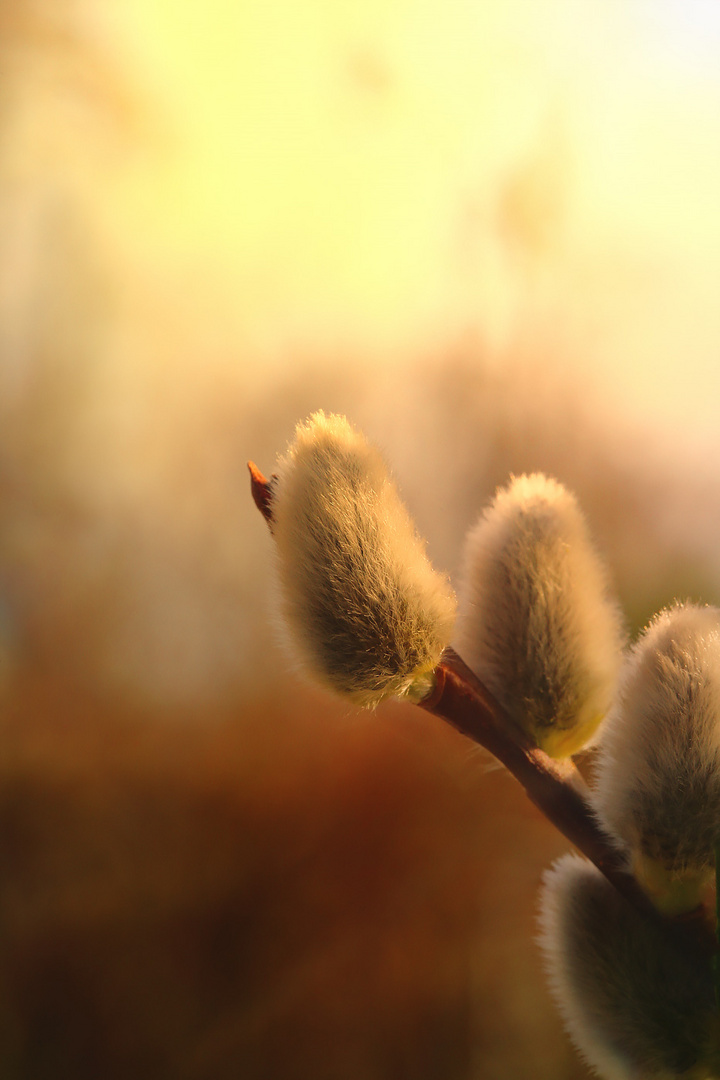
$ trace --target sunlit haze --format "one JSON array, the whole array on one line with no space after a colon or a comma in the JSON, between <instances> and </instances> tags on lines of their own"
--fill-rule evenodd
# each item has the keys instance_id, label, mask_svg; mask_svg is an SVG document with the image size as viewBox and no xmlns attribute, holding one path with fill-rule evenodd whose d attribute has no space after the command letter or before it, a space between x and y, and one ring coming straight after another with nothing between
<instances>
[{"instance_id":1,"label":"sunlit haze","mask_svg":"<svg viewBox=\"0 0 720 1080\"><path fill-rule=\"evenodd\" d=\"M541 473L560 482L581 506L629 640L674 598L720 605L720 302L720 0L0 0L0 1077L21 1080L191 1079L589 1080L552 1004L535 939L541 874L570 846L491 757L432 712L398 701L365 711L313 682L318 664L298 665L310 610L322 594L332 656L357 656L348 604L372 656L377 626L386 646L377 670L418 652L393 626L427 620L403 551L426 552L448 612L452 587L465 609L464 540L510 477ZM365 481L368 526L348 478L345 516L367 532L350 545L323 521L324 489L291 505L322 539L302 549L290 525L277 545L251 499L247 461L288 487L284 455L298 423L318 411L342 415L379 450L422 541L400 541L409 532L373 465ZM304 550L294 643L281 617L278 561ZM555 541L528 578L527 596L546 592L542 566L555 566ZM353 568L322 593L324 553ZM571 630L556 663L575 671ZM503 580L490 597L512 610ZM544 668L543 700L558 702ZM372 573L355 578L367 550Z\"/></svg>"},{"instance_id":2,"label":"sunlit haze","mask_svg":"<svg viewBox=\"0 0 720 1080\"><path fill-rule=\"evenodd\" d=\"M618 519L616 488L651 462L685 494L685 511L647 496L663 523L654 533L676 553L678 522L693 522L692 543L715 551L697 515L712 519L712 503L686 484L689 470L714 492L720 310L715 295L720 263L720 22L715 5L691 0L564 0L436 3L426 0L238 3L228 0L130 0L114 5L87 2L25 12L2 38L8 75L0 195L5 244L0 274L0 393L10 581L9 623L44 655L104 673L102 677L181 697L235 680L249 654L272 657L272 618L266 614L270 555L243 489L247 458L270 470L297 420L318 407L346 412L390 455L437 558L455 571L464 527L510 470L547 468L574 488L612 533L618 577L637 590L636 551ZM648 557L643 597L625 600L644 619L653 590ZM683 454L706 453L686 468ZM433 511L441 490L446 512Z\"/></svg>"},{"instance_id":3,"label":"sunlit haze","mask_svg":"<svg viewBox=\"0 0 720 1080\"><path fill-rule=\"evenodd\" d=\"M389 3L249 3L134 0L112 14L119 55L164 137L116 170L99 195L120 243L185 313L210 308L230 335L277 360L291 349L340 351L348 347L386 359L475 330L498 352L522 335L552 331L563 343L563 361L601 375L611 394L636 413L694 427L713 427L720 325L714 282L720 263L720 218L715 209L720 176L720 19L713 3L633 0L432 4L430 0Z\"/></svg>"}]
</instances>

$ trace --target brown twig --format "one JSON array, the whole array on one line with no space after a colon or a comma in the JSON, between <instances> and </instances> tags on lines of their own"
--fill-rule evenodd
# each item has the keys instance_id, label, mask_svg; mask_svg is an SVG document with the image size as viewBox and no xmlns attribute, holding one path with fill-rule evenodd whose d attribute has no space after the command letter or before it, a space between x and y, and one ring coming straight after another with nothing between
<instances>
[{"instance_id":1,"label":"brown twig","mask_svg":"<svg viewBox=\"0 0 720 1080\"><path fill-rule=\"evenodd\" d=\"M608 881L644 916L666 926L668 932L686 944L706 952L717 952L720 947L701 907L690 913L672 918L659 913L627 868L625 854L600 827L584 792L585 783L572 762L557 763L540 749L524 741L523 736L485 686L452 648L447 648L436 670L436 683L433 692L419 704L428 711L443 718L458 730L491 752L521 784L529 798L555 827L601 871Z\"/></svg>"},{"instance_id":2,"label":"brown twig","mask_svg":"<svg viewBox=\"0 0 720 1080\"><path fill-rule=\"evenodd\" d=\"M447 648L436 671L436 684L434 692L419 704L426 710L445 719L460 731L491 752L518 780L531 800L541 811L583 854L587 856L634 906L644 911L656 911L632 875L626 871L624 854L600 827L582 790L584 782L571 761L560 765L538 748L524 741L522 734L483 684L453 649Z\"/></svg>"}]
</instances>

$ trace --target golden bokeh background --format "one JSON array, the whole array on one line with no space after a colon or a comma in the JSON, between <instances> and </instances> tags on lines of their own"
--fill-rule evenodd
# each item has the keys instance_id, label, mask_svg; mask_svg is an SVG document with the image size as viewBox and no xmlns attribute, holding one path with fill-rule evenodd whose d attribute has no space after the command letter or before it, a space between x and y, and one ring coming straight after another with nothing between
<instances>
[{"instance_id":1,"label":"golden bokeh background","mask_svg":"<svg viewBox=\"0 0 720 1080\"><path fill-rule=\"evenodd\" d=\"M508 473L542 468L575 489L607 558L632 633L673 596L720 601L718 432L720 313L715 294L720 260L720 13L702 0L464 0L441 5L431 0L266 0L1 0L0 5L0 984L0 1074L16 1080L65 1077L413 1078L579 1078L588 1075L561 1033L534 945L536 895L543 867L567 847L499 770L452 732L407 706L362 715L303 684L282 650L273 614L271 541L247 494L247 458L269 473L298 421L317 408L345 412L384 450L436 564L457 578L464 532Z\"/></svg>"}]
</instances>

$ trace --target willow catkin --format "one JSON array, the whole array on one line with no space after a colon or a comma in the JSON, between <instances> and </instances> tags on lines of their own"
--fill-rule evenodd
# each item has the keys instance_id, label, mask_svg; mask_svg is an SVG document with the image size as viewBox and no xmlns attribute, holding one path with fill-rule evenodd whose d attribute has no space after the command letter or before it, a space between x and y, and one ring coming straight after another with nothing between
<instances>
[{"instance_id":1,"label":"willow catkin","mask_svg":"<svg viewBox=\"0 0 720 1080\"><path fill-rule=\"evenodd\" d=\"M422 699L432 685L431 675L453 631L456 602L448 582L432 568L420 539L379 454L343 417L318 412L296 430L294 442L278 467L272 507L282 613L292 646L307 671L322 683L363 706L373 706L389 695Z\"/></svg>"},{"instance_id":2,"label":"willow catkin","mask_svg":"<svg viewBox=\"0 0 720 1080\"><path fill-rule=\"evenodd\" d=\"M678 1077L709 1078L718 1076L717 1022L710 957L689 943L671 936L665 925L640 914L617 891L594 865L572 853L561 858L545 875L541 893L540 940L553 993L571 1039L584 1059L605 1080L670 1080Z\"/></svg>"},{"instance_id":3,"label":"willow catkin","mask_svg":"<svg viewBox=\"0 0 720 1080\"><path fill-rule=\"evenodd\" d=\"M517 725L538 745L554 757L570 756L590 740L610 705L621 656L623 633L619 608L610 595L606 570L592 543L585 519L573 495L557 481L540 474L519 476L497 494L467 538L457 649L505 708Z\"/></svg>"},{"instance_id":4,"label":"willow catkin","mask_svg":"<svg viewBox=\"0 0 720 1080\"><path fill-rule=\"evenodd\" d=\"M701 888L714 869L714 848L720 834L720 610L688 603L675 605L655 617L628 655L621 677L617 703L608 718L600 744L593 798L603 826L630 850L633 871L660 908L672 914L697 905Z\"/></svg>"}]
</instances>

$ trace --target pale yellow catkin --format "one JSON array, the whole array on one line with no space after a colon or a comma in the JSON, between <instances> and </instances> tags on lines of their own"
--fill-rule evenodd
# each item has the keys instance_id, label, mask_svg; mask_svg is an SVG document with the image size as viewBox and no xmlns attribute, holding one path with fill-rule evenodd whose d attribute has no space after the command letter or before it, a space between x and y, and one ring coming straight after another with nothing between
<instances>
[{"instance_id":1,"label":"pale yellow catkin","mask_svg":"<svg viewBox=\"0 0 720 1080\"><path fill-rule=\"evenodd\" d=\"M306 670L318 681L363 706L372 707L391 695L420 700L432 687L432 673L452 635L457 601L448 581L432 568L421 541L379 454L343 417L317 412L297 428L293 443L279 463L273 494L273 531L276 543L281 612L292 647Z\"/></svg>"},{"instance_id":2,"label":"pale yellow catkin","mask_svg":"<svg viewBox=\"0 0 720 1080\"><path fill-rule=\"evenodd\" d=\"M604 1080L691 1080L705 1080L719 1076L718 1030L710 956L685 939L672 938L665 925L638 913L590 862L572 853L561 858L545 875L541 893L540 940L553 993L571 1039L590 1067Z\"/></svg>"},{"instance_id":3,"label":"pale yellow catkin","mask_svg":"<svg viewBox=\"0 0 720 1080\"><path fill-rule=\"evenodd\" d=\"M605 828L629 849L632 869L660 908L671 914L695 907L702 887L714 872L714 847L720 837L720 609L688 603L676 605L657 614L629 653L622 672L617 702L609 716L600 742L594 790L595 807Z\"/></svg>"},{"instance_id":4,"label":"pale yellow catkin","mask_svg":"<svg viewBox=\"0 0 720 1080\"><path fill-rule=\"evenodd\" d=\"M526 735L553 757L568 757L591 741L610 705L621 658L624 635L619 607L610 592L606 569L591 540L587 524L574 496L557 481L538 473L516 477L496 495L466 539L457 649Z\"/></svg>"}]
</instances>

